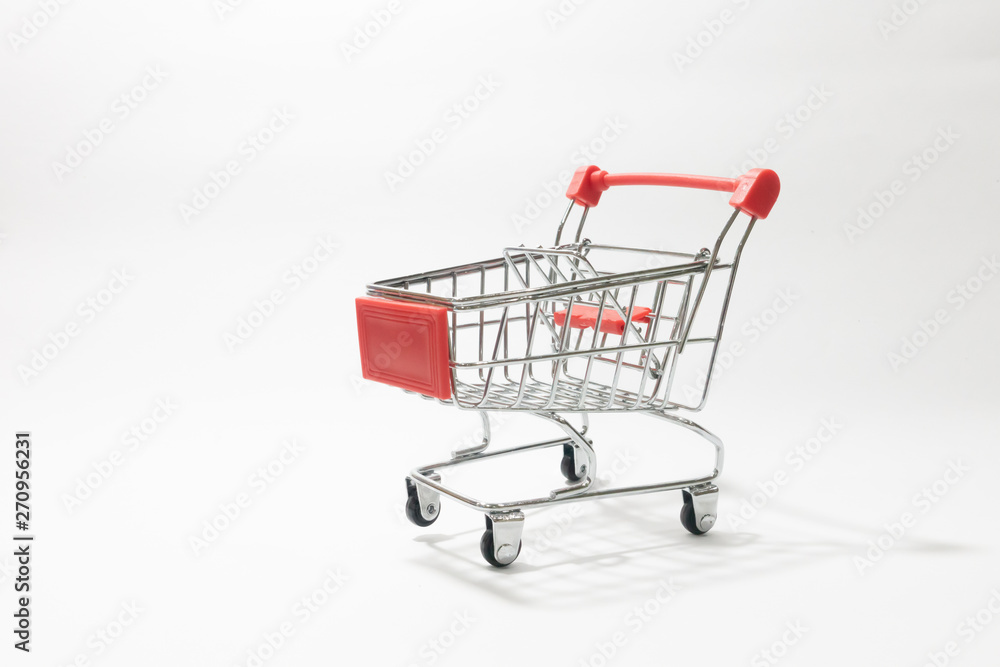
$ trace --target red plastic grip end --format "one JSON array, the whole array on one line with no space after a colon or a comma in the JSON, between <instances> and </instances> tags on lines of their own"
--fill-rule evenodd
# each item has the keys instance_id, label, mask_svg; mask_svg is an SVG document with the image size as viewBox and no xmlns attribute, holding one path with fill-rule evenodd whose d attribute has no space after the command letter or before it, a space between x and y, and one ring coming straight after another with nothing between
<instances>
[{"instance_id":1,"label":"red plastic grip end","mask_svg":"<svg viewBox=\"0 0 1000 667\"><path fill-rule=\"evenodd\" d=\"M753 216L762 219L767 217L778 197L780 190L780 182L776 173L769 169L758 168L749 171L736 179L736 187L729 204Z\"/></svg>"},{"instance_id":2,"label":"red plastic grip end","mask_svg":"<svg viewBox=\"0 0 1000 667\"><path fill-rule=\"evenodd\" d=\"M369 297L356 298L357 319L363 378L386 384L444 400L451 397L449 357L448 310L443 307Z\"/></svg>"},{"instance_id":3,"label":"red plastic grip end","mask_svg":"<svg viewBox=\"0 0 1000 667\"><path fill-rule=\"evenodd\" d=\"M592 207L597 205L603 192L607 190L608 186L604 184L604 177L608 172L602 170L592 164L591 166L581 167L576 170L567 190L566 197L583 206Z\"/></svg>"}]
</instances>

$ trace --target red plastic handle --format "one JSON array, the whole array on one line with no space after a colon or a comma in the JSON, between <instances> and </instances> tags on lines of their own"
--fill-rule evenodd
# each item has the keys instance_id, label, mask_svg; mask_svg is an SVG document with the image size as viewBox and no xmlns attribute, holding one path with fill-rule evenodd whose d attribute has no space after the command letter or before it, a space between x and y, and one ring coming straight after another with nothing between
<instances>
[{"instance_id":1,"label":"red plastic handle","mask_svg":"<svg viewBox=\"0 0 1000 667\"><path fill-rule=\"evenodd\" d=\"M734 193L729 204L757 218L766 218L777 199L780 189L780 182L776 173L768 169L754 169L736 178L727 178L689 175L641 173L633 174L611 174L593 165L579 168L575 173L567 191L567 197L584 206L596 206L603 192L613 186L630 185L654 185L684 187Z\"/></svg>"}]
</instances>

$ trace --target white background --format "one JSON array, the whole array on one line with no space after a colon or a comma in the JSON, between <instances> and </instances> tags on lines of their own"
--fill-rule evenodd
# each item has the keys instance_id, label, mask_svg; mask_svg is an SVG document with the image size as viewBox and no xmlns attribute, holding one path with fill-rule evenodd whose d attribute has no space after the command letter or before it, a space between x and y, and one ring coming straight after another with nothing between
<instances>
[{"instance_id":1,"label":"white background","mask_svg":"<svg viewBox=\"0 0 1000 667\"><path fill-rule=\"evenodd\" d=\"M997 333L1000 284L982 262L1000 251L996 214L1000 57L997 4L984 1L797 3L775 0L699 3L610 2L542 3L405 3L361 50L344 53L386 2L245 1L229 11L209 0L164 3L68 2L45 16L37 0L10 0L2 11L0 161L1 429L10 461L16 428L33 432L33 652L12 649L13 558L1 549L3 665L256 665L363 664L770 664L759 652L781 642L788 622L808 629L792 647L774 646L782 665L923 664L955 641L949 664L991 665L1000 647L1000 617L971 634L965 624L1000 590L997 523ZM434 527L417 530L401 518L405 472L475 438L477 418L359 380L353 300L369 281L494 256L504 245L549 243L564 205L544 193L561 174L591 161L610 171L666 171L728 176L753 165L776 169L784 190L770 218L759 223L746 249L724 342L744 345L721 375L700 420L729 445L718 527L700 539L680 528L679 493L629 498L528 514L521 560L503 572L488 567L477 553L482 517L448 502ZM592 239L694 251L711 242L726 215L725 198L713 193L632 190L608 194L587 225ZM667 479L685 465L683 437L640 415L594 419L600 461L629 460L623 481ZM497 498L558 485L557 457L550 453L462 478L479 495ZM437 127L445 139L394 189L385 180ZM542 423L509 417L496 426L499 443L551 436ZM252 500L215 538L196 549L193 539L242 493ZM226 338L276 289L283 300L238 346ZM182 213L231 160L241 168L196 216ZM800 467L786 457L832 419L841 427ZM914 499L958 462L969 469L930 506ZM255 477L292 439L301 450L268 485ZM293 117L259 152L244 143L271 123L276 109ZM481 98L459 124L449 110L479 90ZM898 540L882 534L906 512L916 521ZM858 565L879 538L887 549L869 568ZM131 450L122 435L144 426L151 434ZM266 643L285 622L292 633L275 652ZM159 399L176 405L161 423L150 421ZM13 497L11 463L4 463L0 493ZM335 593L321 591L330 571L347 579ZM786 313L769 312L781 292L795 295ZM750 499L760 506L744 525L733 522ZM105 291L117 270L130 277L117 293ZM785 481L769 499L760 489L783 472ZM306 616L296 604L312 595L323 602ZM1 539L15 531L6 499ZM313 262L319 238L338 247ZM303 264L315 270L298 283L288 273ZM920 325L944 312L932 337ZM904 338L919 346L902 362ZM875 214L861 228L859 207ZM677 590L666 603L662 581Z\"/></svg>"}]
</instances>

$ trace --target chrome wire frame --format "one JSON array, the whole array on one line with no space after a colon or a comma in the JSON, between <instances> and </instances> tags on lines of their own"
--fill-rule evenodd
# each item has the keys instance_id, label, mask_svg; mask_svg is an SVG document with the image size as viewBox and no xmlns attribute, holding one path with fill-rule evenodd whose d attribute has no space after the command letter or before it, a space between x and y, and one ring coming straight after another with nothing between
<instances>
[{"instance_id":1,"label":"chrome wire frame","mask_svg":"<svg viewBox=\"0 0 1000 667\"><path fill-rule=\"evenodd\" d=\"M721 474L724 462L724 447L720 438L694 422L669 412L661 411L647 411L648 414L678 425L702 437L714 447L715 462L711 473L701 477L660 483L620 487L590 489L596 477L596 456L592 448L592 441L583 437L581 433L556 415L548 413L535 413L541 417L553 421L568 431L569 437L555 439L486 452L484 447L479 453L463 456L413 469L408 478L437 493L446 495L468 508L488 513L501 513L602 497L636 495L672 490L713 488L711 482ZM482 460L553 447L564 447L568 445L585 447L585 458L589 463L585 477L579 482L555 489L546 496L494 503L481 501L447 486L441 482L440 471L473 460Z\"/></svg>"},{"instance_id":2,"label":"chrome wire frame","mask_svg":"<svg viewBox=\"0 0 1000 667\"><path fill-rule=\"evenodd\" d=\"M719 254L741 211L737 210L729 217L711 250L687 253L594 244L581 236L589 208L584 207L572 244L558 243L575 204L571 202L558 228L555 245L550 248L506 248L499 258L373 283L367 289L369 295L447 307L449 315L449 347L452 399L436 401L480 413L484 429L483 443L452 453L452 459L414 469L407 480L420 488L422 502L432 507L441 493L492 518L546 505L603 497L685 489L705 508L698 525L710 526L715 519L713 482L721 472L725 453L720 438L676 412L697 412L704 407L742 251L757 218L750 217L730 259L724 262ZM587 434L587 413L637 411L685 428L706 440L715 450L713 472L698 478L628 487L591 488L597 476L595 451ZM460 464L549 447L571 451L579 481L551 491L547 496L495 503L483 502L442 484L440 471ZM491 451L488 411L519 411L532 413L561 428L566 437ZM703 385L694 402L687 403L672 397L678 361L689 346L710 346ZM696 315L703 310L709 279L722 274L726 275L718 318L709 335L691 335ZM605 252L629 253L663 265L615 272L601 271L595 255ZM596 324L607 314L623 326L621 333L602 331L603 327L573 328L571 314L582 306L596 310ZM560 413L580 413L584 420L582 429L572 426Z\"/></svg>"}]
</instances>

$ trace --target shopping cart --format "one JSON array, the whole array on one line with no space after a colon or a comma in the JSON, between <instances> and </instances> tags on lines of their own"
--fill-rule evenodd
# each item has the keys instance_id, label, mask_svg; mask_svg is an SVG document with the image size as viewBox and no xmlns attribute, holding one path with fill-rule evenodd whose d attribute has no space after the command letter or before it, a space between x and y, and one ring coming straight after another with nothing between
<instances>
[{"instance_id":1,"label":"shopping cart","mask_svg":"<svg viewBox=\"0 0 1000 667\"><path fill-rule=\"evenodd\" d=\"M569 206L559 225L552 248L509 247L498 258L373 283L356 303L363 376L481 415L484 435L482 443L453 452L449 460L414 469L407 478L406 516L417 526L429 526L439 517L442 494L485 514L486 528L480 544L483 557L497 568L511 564L520 552L524 510L597 498L682 489L681 523L690 533L705 534L716 522L718 489L713 483L723 468L723 444L717 436L681 415L704 407L741 253L756 220L767 217L779 193L779 179L772 170L755 169L735 179L667 174L610 174L593 166L577 169L568 189ZM735 208L712 247L689 253L596 244L581 236L588 213L608 188L626 185L664 185L733 192L729 204ZM588 413L640 412L690 430L714 447L715 463L711 474L678 481L603 489L597 478L597 457L588 433ZM443 484L441 472L469 462L551 447L562 448L561 471L567 483L545 496L504 502L482 502ZM559 427L565 437L489 452L491 411L529 412ZM564 228L576 206L583 207L572 243L561 243ZM695 357L699 375L694 383L678 380L691 375L688 358ZM574 426L568 418L577 412L582 424Z\"/></svg>"}]
</instances>

